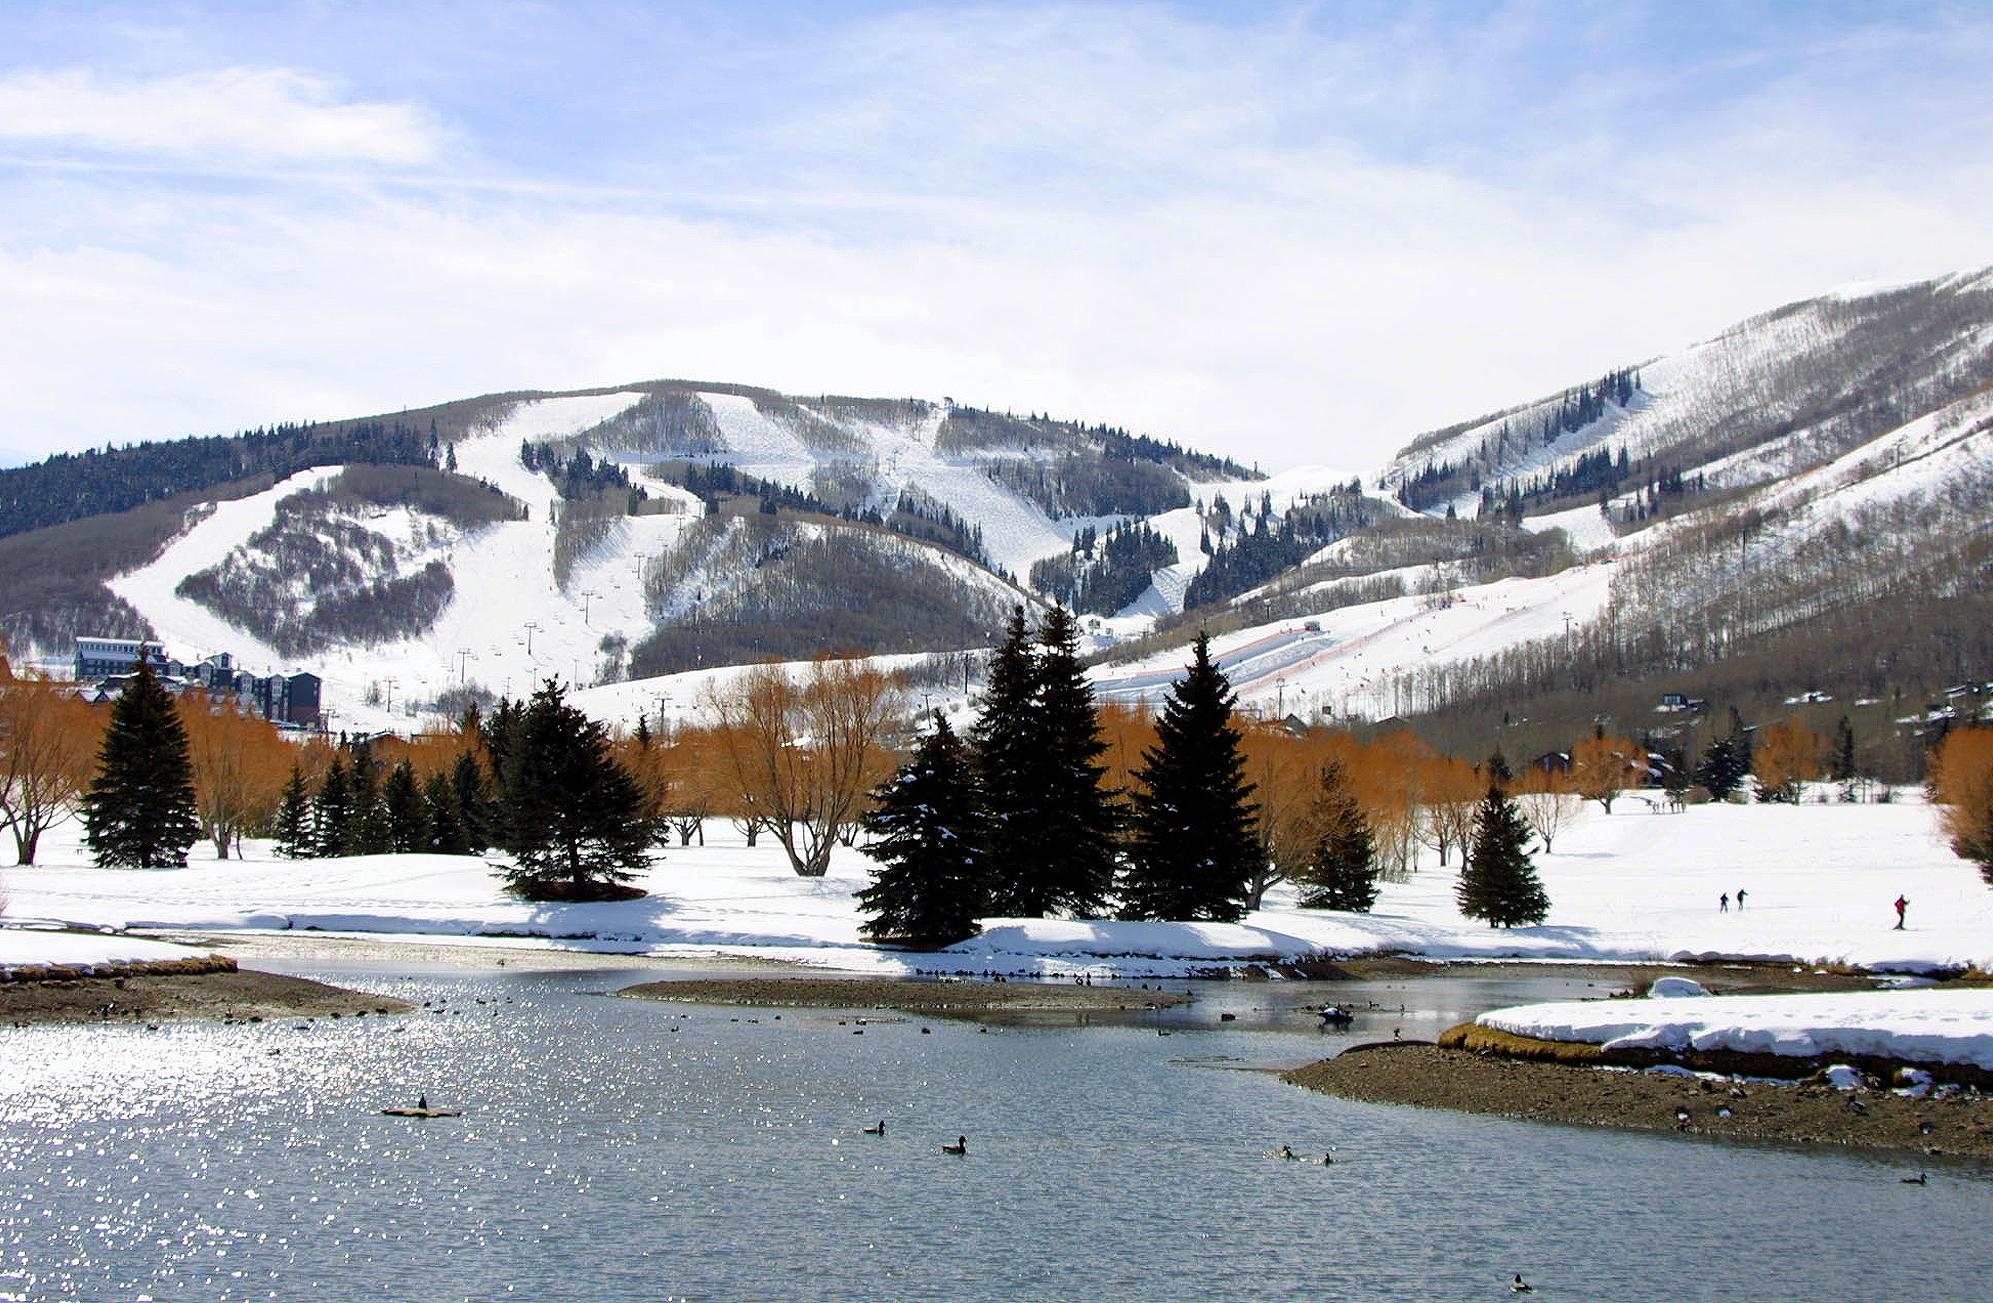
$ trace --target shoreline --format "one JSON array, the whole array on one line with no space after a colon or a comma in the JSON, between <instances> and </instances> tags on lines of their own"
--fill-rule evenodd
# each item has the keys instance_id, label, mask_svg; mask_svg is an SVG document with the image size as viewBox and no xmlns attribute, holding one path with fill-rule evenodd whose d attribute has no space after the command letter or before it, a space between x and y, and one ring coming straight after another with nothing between
<instances>
[{"instance_id":1,"label":"shoreline","mask_svg":"<svg viewBox=\"0 0 1993 1303\"><path fill-rule=\"evenodd\" d=\"M0 985L0 1026L104 1024L145 1026L150 1030L167 1021L259 1022L290 1017L360 1017L406 1013L412 1006L396 998L343 988L303 978L240 968L230 959L223 968L203 961L171 961L157 965L126 965L107 972L85 975L69 973L14 980Z\"/></svg>"},{"instance_id":2,"label":"shoreline","mask_svg":"<svg viewBox=\"0 0 1993 1303\"><path fill-rule=\"evenodd\" d=\"M1354 1047L1340 1055L1280 1074L1283 1080L1303 1088L1366 1102L1424 1107L1525 1120L1716 1138L1849 1146L1936 1156L1993 1157L1993 1099L1971 1093L1944 1099L1911 1099L1882 1090L1845 1091L1819 1084L1748 1079L1734 1081L1519 1058L1429 1044L1387 1043ZM1687 1110L1689 1121L1678 1122L1677 1110Z\"/></svg>"}]
</instances>

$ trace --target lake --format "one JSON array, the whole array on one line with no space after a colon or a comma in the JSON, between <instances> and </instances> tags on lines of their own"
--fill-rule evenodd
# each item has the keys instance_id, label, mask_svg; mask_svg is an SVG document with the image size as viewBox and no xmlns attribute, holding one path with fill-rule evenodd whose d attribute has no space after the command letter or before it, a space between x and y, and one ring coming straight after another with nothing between
<instances>
[{"instance_id":1,"label":"lake","mask_svg":"<svg viewBox=\"0 0 1993 1303\"><path fill-rule=\"evenodd\" d=\"M1297 1065L1354 1040L1423 1036L1493 1004L1596 993L1580 979L1462 975L1372 984L1199 984L1200 1004L1160 1014L979 1023L674 1005L608 997L659 970L532 973L389 963L262 965L432 1004L406 1017L127 1028L43 1027L0 1031L0 1300L877 1300L1480 1299L1498 1296L1519 1270L1547 1297L1626 1300L1811 1299L1903 1292L1938 1298L1985 1297L1993 1170L1986 1165L1607 1132L1347 1102L1298 1090L1261 1069ZM1347 1036L1323 1033L1298 1005L1374 1001ZM378 1115L421 1094L465 1116L421 1122ZM1269 1160L1281 1143L1334 1166ZM1914 1165L1932 1173L1926 1188L1897 1182ZM968 1155L946 1156L939 1146L966 1132Z\"/></svg>"}]
</instances>

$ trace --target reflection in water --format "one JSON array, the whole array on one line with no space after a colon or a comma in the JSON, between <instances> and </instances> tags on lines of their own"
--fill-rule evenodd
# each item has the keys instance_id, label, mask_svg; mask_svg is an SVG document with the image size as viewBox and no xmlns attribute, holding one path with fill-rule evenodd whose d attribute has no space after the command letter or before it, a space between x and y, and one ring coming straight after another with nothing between
<instances>
[{"instance_id":1,"label":"reflection in water","mask_svg":"<svg viewBox=\"0 0 1993 1303\"><path fill-rule=\"evenodd\" d=\"M1086 1027L869 1019L862 1036L819 1012L681 1007L594 995L656 973L365 975L346 969L336 979L436 1006L405 1017L129 1028L38 1028L0 1032L0 1299L904 1299L1487 1298L1520 1270L1548 1297L1651 1299L1844 1297L1849 1279L1916 1280L1931 1297L1974 1297L1982 1288L1993 1193L1982 1167L1933 1167L1930 1187L1903 1187L1890 1159L1585 1131L1349 1103L1305 1093L1243 1066L1296 1063L1353 1040L1422 1036L1490 1004L1572 993L1569 981L1448 978L1411 983L1206 986L1198 1006ZM1320 1033L1305 1008L1333 999L1367 1008L1348 1037ZM378 1115L422 1095L465 1116L426 1122ZM1334 1166L1266 1160L1281 1143ZM969 1155L944 1159L939 1145L965 1132Z\"/></svg>"}]
</instances>

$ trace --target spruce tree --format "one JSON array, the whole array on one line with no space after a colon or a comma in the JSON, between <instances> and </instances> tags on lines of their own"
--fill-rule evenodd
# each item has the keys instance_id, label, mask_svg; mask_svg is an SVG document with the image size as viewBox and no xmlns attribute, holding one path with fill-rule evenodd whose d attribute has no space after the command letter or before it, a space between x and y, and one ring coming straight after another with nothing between
<instances>
[{"instance_id":1,"label":"spruce tree","mask_svg":"<svg viewBox=\"0 0 1993 1303\"><path fill-rule=\"evenodd\" d=\"M343 854L351 856L382 854L390 850L388 818L382 795L378 764L372 756L371 744L357 741L353 746L350 770L351 808L347 823Z\"/></svg>"},{"instance_id":2,"label":"spruce tree","mask_svg":"<svg viewBox=\"0 0 1993 1303\"><path fill-rule=\"evenodd\" d=\"M1751 772L1752 759L1750 738L1735 707L1729 711L1729 723L1726 735L1712 742L1706 750L1695 772L1696 781L1706 788L1717 800L1725 800L1740 788Z\"/></svg>"},{"instance_id":3,"label":"spruce tree","mask_svg":"<svg viewBox=\"0 0 1993 1303\"><path fill-rule=\"evenodd\" d=\"M1324 768L1311 815L1312 836L1306 862L1297 876L1301 907L1368 913L1374 906L1379 894L1374 835L1350 788L1343 766L1332 759Z\"/></svg>"},{"instance_id":4,"label":"spruce tree","mask_svg":"<svg viewBox=\"0 0 1993 1303\"><path fill-rule=\"evenodd\" d=\"M97 774L81 802L89 848L99 867L184 868L188 849L199 836L189 742L171 696L160 682L149 655L141 654L135 675L115 703L99 753Z\"/></svg>"},{"instance_id":5,"label":"spruce tree","mask_svg":"<svg viewBox=\"0 0 1993 1303\"><path fill-rule=\"evenodd\" d=\"M500 820L514 865L502 871L513 891L534 900L621 900L637 893L623 885L646 865L655 830L637 782L614 758L602 725L565 703L562 686L550 679L522 713L509 741Z\"/></svg>"},{"instance_id":6,"label":"spruce tree","mask_svg":"<svg viewBox=\"0 0 1993 1303\"><path fill-rule=\"evenodd\" d=\"M989 884L988 910L996 916L1035 917L1047 912L1039 865L1032 857L1036 842L1032 828L1038 802L1042 754L1035 733L1036 672L1022 606L1014 608L1003 642L994 650L979 718L970 733L971 763L984 814L979 827L983 836L982 863L999 868Z\"/></svg>"},{"instance_id":7,"label":"spruce tree","mask_svg":"<svg viewBox=\"0 0 1993 1303\"><path fill-rule=\"evenodd\" d=\"M395 852L409 852L423 849L426 839L425 816L422 793L411 763L404 758L391 770L382 795L388 848Z\"/></svg>"},{"instance_id":8,"label":"spruce tree","mask_svg":"<svg viewBox=\"0 0 1993 1303\"><path fill-rule=\"evenodd\" d=\"M467 854L480 854L495 841L493 828L495 817L490 786L482 766L473 752L467 749L459 753L451 773L450 784L457 826Z\"/></svg>"},{"instance_id":9,"label":"spruce tree","mask_svg":"<svg viewBox=\"0 0 1993 1303\"><path fill-rule=\"evenodd\" d=\"M1462 914L1502 928L1539 923L1547 916L1550 905L1535 871L1528 847L1529 829L1514 801L1510 799L1498 781L1492 781L1475 817L1473 845L1462 867L1456 893L1456 902Z\"/></svg>"},{"instance_id":10,"label":"spruce tree","mask_svg":"<svg viewBox=\"0 0 1993 1303\"><path fill-rule=\"evenodd\" d=\"M313 799L312 812L314 854L319 857L344 856L353 806L350 774L343 756L335 755Z\"/></svg>"},{"instance_id":11,"label":"spruce tree","mask_svg":"<svg viewBox=\"0 0 1993 1303\"><path fill-rule=\"evenodd\" d=\"M1122 883L1123 913L1130 918L1236 920L1244 914L1249 881L1263 855L1254 832L1253 786L1245 778L1240 732L1233 722L1234 698L1225 675L1211 662L1207 636L1199 633L1187 673L1171 685L1156 725L1158 743L1145 752L1134 795L1126 871Z\"/></svg>"},{"instance_id":12,"label":"spruce tree","mask_svg":"<svg viewBox=\"0 0 1993 1303\"><path fill-rule=\"evenodd\" d=\"M977 802L966 752L944 717L936 711L933 729L904 766L872 793L873 807L861 817L860 826L871 839L863 852L882 866L874 871L872 885L856 894L862 910L871 916L861 929L870 939L936 949L973 936L986 899L980 868Z\"/></svg>"},{"instance_id":13,"label":"spruce tree","mask_svg":"<svg viewBox=\"0 0 1993 1303\"><path fill-rule=\"evenodd\" d=\"M305 858L313 852L310 801L300 767L293 763L289 779L281 794L274 820L276 850L282 856L290 859Z\"/></svg>"},{"instance_id":14,"label":"spruce tree","mask_svg":"<svg viewBox=\"0 0 1993 1303\"><path fill-rule=\"evenodd\" d=\"M449 777L439 771L431 774L422 789L424 839L421 848L431 854L464 855L472 853L461 822L457 797Z\"/></svg>"},{"instance_id":15,"label":"spruce tree","mask_svg":"<svg viewBox=\"0 0 1993 1303\"><path fill-rule=\"evenodd\" d=\"M1061 605L1048 612L1039 633L1040 651L1035 663L1037 736L1042 755L1041 784L1033 833L1035 857L1043 872L1039 914L1062 912L1080 918L1100 916L1107 905L1115 880L1120 819L1112 791L1102 785L1107 768L1098 762L1107 750L1089 680L1079 658L1076 617Z\"/></svg>"},{"instance_id":16,"label":"spruce tree","mask_svg":"<svg viewBox=\"0 0 1993 1303\"><path fill-rule=\"evenodd\" d=\"M1845 715L1839 718L1835 731L1831 765L1829 777L1833 782L1850 783L1857 775L1857 765L1855 751L1855 736L1849 719Z\"/></svg>"}]
</instances>

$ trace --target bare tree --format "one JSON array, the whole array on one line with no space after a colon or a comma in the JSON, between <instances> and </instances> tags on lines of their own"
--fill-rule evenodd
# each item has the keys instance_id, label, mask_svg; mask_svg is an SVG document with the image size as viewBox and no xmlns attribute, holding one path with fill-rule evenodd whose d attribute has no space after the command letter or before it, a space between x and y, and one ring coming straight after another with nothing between
<instances>
[{"instance_id":1,"label":"bare tree","mask_svg":"<svg viewBox=\"0 0 1993 1303\"><path fill-rule=\"evenodd\" d=\"M1525 777L1522 789L1515 794L1523 819L1541 840L1546 854L1552 851L1554 839L1575 818L1580 802L1570 791L1567 780L1560 774L1534 770Z\"/></svg>"},{"instance_id":2,"label":"bare tree","mask_svg":"<svg viewBox=\"0 0 1993 1303\"><path fill-rule=\"evenodd\" d=\"M708 700L719 717L723 762L749 808L763 816L800 877L822 877L841 832L861 814L868 791L892 769L893 758L885 740L896 715L899 695L897 680L861 661L824 659L813 662L797 678L774 663L754 667L726 689L715 687Z\"/></svg>"},{"instance_id":3,"label":"bare tree","mask_svg":"<svg viewBox=\"0 0 1993 1303\"><path fill-rule=\"evenodd\" d=\"M0 823L6 823L14 837L18 864L33 865L40 834L74 814L77 801L92 774L102 723L96 712L60 687L36 680L10 678L0 682Z\"/></svg>"}]
</instances>

